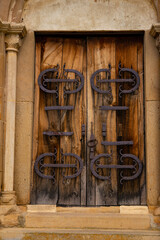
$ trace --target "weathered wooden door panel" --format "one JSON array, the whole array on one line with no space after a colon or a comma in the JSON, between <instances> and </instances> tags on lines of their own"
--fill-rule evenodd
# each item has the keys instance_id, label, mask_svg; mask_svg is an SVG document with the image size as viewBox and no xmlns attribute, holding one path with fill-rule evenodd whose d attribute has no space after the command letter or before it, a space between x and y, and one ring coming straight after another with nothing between
<instances>
[{"instance_id":1,"label":"weathered wooden door panel","mask_svg":"<svg viewBox=\"0 0 160 240\"><path fill-rule=\"evenodd\" d=\"M144 120L143 97L143 36L128 36L120 37L80 37L62 38L45 37L37 38L36 51L35 98L34 123L33 150L33 169L36 158L49 151L53 156L45 156L45 164L60 164L61 167L44 167L39 161L43 174L54 176L54 180L39 177L33 170L32 187L32 203L39 204L53 204L69 206L88 206L131 205L146 204L145 175L144 142ZM46 93L38 86L38 76L44 70L53 68L58 70L43 76L44 81L42 85L46 88L54 89L55 93ZM73 176L76 172L74 165L76 160L72 153L80 157L83 163L83 169L80 175L70 179L63 176ZM134 88L136 81L130 72L123 71L124 67L135 70L139 74L140 80L140 85L134 90L129 93L128 90ZM133 169L138 171L139 165L135 166L138 157L143 164L143 170L139 178L132 179ZM80 91L70 94L67 92L76 90L81 83L76 73L66 69L75 70L82 74L84 79L84 84ZM65 109L61 110L48 110L52 106L67 106L72 107L72 110ZM55 79L53 82L47 82L46 78ZM62 168L62 163L72 167ZM122 169L122 164L126 165L126 169ZM54 136L58 132L62 136ZM130 82L123 80L124 79L131 79ZM127 170L127 166L133 166ZM71 152L69 156L64 155ZM107 166L112 164L112 168ZM124 180L128 178L133 180ZM71 79L69 83L67 79ZM94 160L98 156L98 160Z\"/></svg>"},{"instance_id":2,"label":"weathered wooden door panel","mask_svg":"<svg viewBox=\"0 0 160 240\"><path fill-rule=\"evenodd\" d=\"M143 169L141 177L134 180L125 182L122 185L118 180L118 205L132 205L145 204L145 170L144 147L144 113L143 90L143 38L130 36L126 38L122 37L116 40L116 67L117 71L116 73L118 78L118 65L121 60L121 65L127 68L132 68L138 72L140 79L140 83L139 87L136 91L131 94L125 94L119 99L117 93L117 101L118 105L129 106L129 110L125 111L117 112L117 126L122 127L118 130L120 134L116 134L119 140L132 140L134 145L127 146L123 146L123 152L127 152L135 155L142 161L143 165ZM129 158L127 164L132 164ZM128 174L126 169L123 174ZM116 86L119 87L120 83Z\"/></svg>"},{"instance_id":3,"label":"weathered wooden door panel","mask_svg":"<svg viewBox=\"0 0 160 240\"><path fill-rule=\"evenodd\" d=\"M95 149L95 155L107 152L110 153L112 148L101 145L101 141L108 139L108 141L116 141L116 113L109 111L100 111L100 106L114 104L116 101L116 88L115 83L111 84L113 96L106 94L101 94L95 91L91 88L90 79L92 75L96 70L101 69L107 68L110 63L112 67L111 73L114 79L115 77L115 38L110 37L106 38L105 37L101 38L88 38L87 45L87 74L88 84L87 88L88 92L88 130L87 141L89 141L92 131L97 142L97 145ZM114 169L111 174L112 182L102 180L95 178L92 174L90 170L90 150L88 147L88 154L87 156L88 166L87 197L88 205L117 205L117 174ZM98 87L102 90L107 90L109 87L109 85L105 83L101 83ZM101 175L105 175L109 174L109 171L105 169L101 169ZM101 158L101 164L109 163L109 159ZM105 78L105 72L101 72L99 75L99 79ZM106 128L106 136L102 136L102 127ZM117 164L116 152L114 150L114 163ZM94 78L94 83L96 80Z\"/></svg>"},{"instance_id":4,"label":"weathered wooden door panel","mask_svg":"<svg viewBox=\"0 0 160 240\"><path fill-rule=\"evenodd\" d=\"M81 38L79 39L47 38L43 38L43 41L39 40L36 47L36 79L35 85L36 89L35 96L35 111L34 130L33 153L34 161L37 156L44 153L54 153L56 150L56 160L45 157L45 163L53 163L60 164L64 162L67 164L75 164L75 159L71 156L64 156L65 153L71 153L83 157L84 167L85 169L85 137L82 142L81 132L82 124L85 124L86 119L85 112L86 111L85 84L79 92L71 94L65 94L65 91L70 91L74 90L74 83L63 82L55 83L51 83L49 87L47 83L43 83L44 87L57 90L57 94L51 94L40 90L37 85L38 85L37 80L39 73L46 69L57 68L59 72L58 77L56 72L51 76L47 75L48 78L73 79L75 78L75 74L71 72L64 72L65 69L75 69L85 76L86 72L86 47L85 40ZM55 175L53 180L41 178L34 173L33 182L32 201L33 203L42 204L77 205L85 204L85 197L81 198L81 193L83 196L83 186L86 181L86 175L82 174L76 178L70 179L65 179L63 175L68 176L74 174L75 168L56 168L56 170L49 168L43 170L44 175ZM72 110L65 109L61 110L46 110L45 106L48 108L52 106L62 107L71 106ZM64 136L51 136L52 132L64 133Z\"/></svg>"}]
</instances>

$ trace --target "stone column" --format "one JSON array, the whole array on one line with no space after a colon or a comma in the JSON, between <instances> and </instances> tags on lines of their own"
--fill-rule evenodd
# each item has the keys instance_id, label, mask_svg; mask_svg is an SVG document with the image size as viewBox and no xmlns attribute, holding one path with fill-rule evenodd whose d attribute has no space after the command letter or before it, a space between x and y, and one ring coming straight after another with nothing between
<instances>
[{"instance_id":1,"label":"stone column","mask_svg":"<svg viewBox=\"0 0 160 240\"><path fill-rule=\"evenodd\" d=\"M159 57L160 55L160 23L155 23L157 24L152 25L150 32L151 36L155 39L156 43L156 46L159 52ZM159 194L158 201L158 207L155 209L154 214L155 215L159 216L160 214L160 196ZM159 161L159 172L160 170L160 159ZM159 67L160 65L160 57L159 59Z\"/></svg>"},{"instance_id":2,"label":"stone column","mask_svg":"<svg viewBox=\"0 0 160 240\"><path fill-rule=\"evenodd\" d=\"M25 27L20 24L13 24L8 26L8 28L5 32L6 57L6 66L5 89L5 116L6 120L5 135L5 146L4 153L3 176L3 189L1 199L1 204L9 205L16 204L16 195L14 189L14 173L15 141L15 125L16 103L16 89L17 67L17 56L19 48L21 44L21 40L24 36L26 32Z\"/></svg>"}]
</instances>

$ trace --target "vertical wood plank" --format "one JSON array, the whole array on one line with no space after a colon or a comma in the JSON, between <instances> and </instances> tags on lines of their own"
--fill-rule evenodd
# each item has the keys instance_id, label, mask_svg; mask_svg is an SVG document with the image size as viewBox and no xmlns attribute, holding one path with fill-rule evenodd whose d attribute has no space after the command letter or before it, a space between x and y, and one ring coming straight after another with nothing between
<instances>
[{"instance_id":1,"label":"vertical wood plank","mask_svg":"<svg viewBox=\"0 0 160 240\"><path fill-rule=\"evenodd\" d=\"M143 111L143 100L139 101L140 92L143 93L143 82L141 77L141 82L138 90L137 90L132 94L127 94L116 100L121 104L129 107L129 110L118 113L118 124L122 124L122 136L124 137L119 137L119 140L127 141L132 140L134 144L131 146L126 146L120 147L123 149L123 153L130 153L136 155L142 161L144 160L144 156L143 152L144 144L140 143L139 132L143 131L143 114L138 114ZM140 70L137 60L138 59L137 50L138 38L133 36L131 37L123 37L117 39L116 48L116 62L117 68L120 61L125 67L132 68L139 73L142 71L142 67ZM136 205L140 204L141 199L140 198L140 178L130 181L124 181L122 185L119 183L118 200L118 204L123 205L121 204L130 205ZM128 170L124 170L122 175L130 176L131 174ZM127 159L125 161L126 164L133 164L133 160ZM130 76L126 73L124 76L126 78ZM117 92L119 88L119 84L117 84ZM118 181L120 182L120 175ZM127 87L125 84L123 87ZM142 61L140 65L142 66ZM118 147L118 152L120 149ZM142 151L142 154L139 153ZM117 74L118 76L118 71ZM143 153L143 158L142 156Z\"/></svg>"},{"instance_id":2,"label":"vertical wood plank","mask_svg":"<svg viewBox=\"0 0 160 240\"><path fill-rule=\"evenodd\" d=\"M51 94L46 93L39 89L39 110L38 115L39 113L38 132L38 150L35 158L41 154L50 152L54 152L55 146L59 154L59 139L56 137L51 138L42 134L45 131L60 131L60 123L58 117L59 117L57 112L45 111L45 106L57 105L56 96ZM39 67L40 72L46 69L55 67L59 64L61 64L62 54L62 39L43 38L43 40L41 43L41 64ZM41 178L35 174L36 196L36 203L41 204L56 204L58 197L58 169L56 169L55 176L56 176L55 183L49 179L45 179ZM53 175L53 169L49 169L44 169L44 173L47 175ZM49 158L44 158L45 163L52 163L53 159ZM50 87L56 88L55 83ZM39 73L36 77L37 82ZM38 82L37 83L37 88L39 88ZM57 155L57 162L59 158Z\"/></svg>"},{"instance_id":3,"label":"vertical wood plank","mask_svg":"<svg viewBox=\"0 0 160 240\"><path fill-rule=\"evenodd\" d=\"M94 41L91 39L93 38L87 38L87 143L90 139L90 137L92 133L92 130L94 134L94 109L93 94L90 82L91 75L94 73L95 69L95 52ZM87 147L87 171L87 183L86 181L87 187L87 204L88 206L92 206L96 204L96 181L95 177L91 174L90 167L90 149L91 148Z\"/></svg>"},{"instance_id":4,"label":"vertical wood plank","mask_svg":"<svg viewBox=\"0 0 160 240\"><path fill-rule=\"evenodd\" d=\"M32 159L32 163L31 168L32 166L31 177L31 203L35 203L36 201L36 193L35 195L36 188L35 183L34 166L34 162L36 158L38 150L38 136L39 118L39 86L37 80L38 77L40 73L41 55L41 42L37 42L36 45L36 53L35 70L35 84L34 82L35 90L34 107L34 114L33 131L33 144Z\"/></svg>"},{"instance_id":5,"label":"vertical wood plank","mask_svg":"<svg viewBox=\"0 0 160 240\"><path fill-rule=\"evenodd\" d=\"M116 112L98 110L100 106L106 106L111 105L115 103L116 96L116 92L115 83L111 83L112 91L112 98L107 94L100 94L95 91L90 89L91 87L89 84L88 89L88 95L89 93L88 102L88 108L93 112L88 114L88 135L88 141L91 134L90 126L92 121L94 124L94 135L98 142L96 148L95 155L103 153L111 153L111 149L116 147L106 147L101 144L102 141L116 141ZM92 74L98 69L109 68L110 63L112 67L111 74L113 79L115 76L115 39L110 37L106 38L101 37L99 38L89 38L88 43L88 51L87 49L88 62L92 64L88 67L88 78L90 79ZM91 175L91 171L89 172L91 176L88 183L88 187L93 191L86 191L90 194L89 199L90 199L89 204L92 205L117 205L117 178L116 171L113 169L112 171L103 169L98 173L102 176L108 175L107 176L111 175L111 181L106 180L104 181L94 177ZM116 155L116 151L113 151L112 160L112 164L116 164L117 160ZM105 84L100 84L99 88L102 90L108 90L108 84L104 83ZM103 123L106 127L106 137L102 137L102 127ZM102 164L109 164L109 160L101 157L100 162ZM101 79L105 79L106 75L103 73L101 73ZM89 154L88 154L88 160L90 163Z\"/></svg>"},{"instance_id":6,"label":"vertical wood plank","mask_svg":"<svg viewBox=\"0 0 160 240\"><path fill-rule=\"evenodd\" d=\"M137 62L137 68L139 73L140 79L139 100L138 98L138 114L139 132L138 130L139 136L138 135L139 142L139 159L142 161L143 165L143 169L142 174L140 180L140 191L141 197L140 195L141 201L141 205L145 205L146 203L146 173L146 164L145 160L144 143L145 136L143 135L145 134L144 127L144 118L145 120L144 111L144 72L143 67L144 69L143 62L143 37L141 36L139 36L137 46L137 57L138 55Z\"/></svg>"},{"instance_id":7,"label":"vertical wood plank","mask_svg":"<svg viewBox=\"0 0 160 240\"><path fill-rule=\"evenodd\" d=\"M65 132L73 132L73 135L69 137L67 136L61 137L60 142L61 148L63 148L63 153L73 153L79 156L83 157L83 164L85 161L84 156L85 155L81 153L85 150L80 148L85 148L84 143L82 147L81 139L82 139L81 132L82 124L85 124L85 105L84 86L80 91L74 94L69 94L64 97L62 95L61 101L61 105L70 105L75 107L72 111L63 111L63 115L61 117L61 130ZM85 193L83 188L86 181L86 176L83 174L77 177L72 179L66 179L65 181L62 175L62 169L59 179L59 194L58 205L65 205L69 206L73 205L78 206L82 204L84 205L86 201L84 193ZM65 38L63 44L63 50L62 67L65 63L65 69L73 69L78 71L84 75L85 73L86 62L85 55L85 40L80 38ZM71 90L75 89L74 84L72 83L62 83L62 89L66 89ZM64 162L70 164L75 164L75 159L71 157L65 157ZM74 169L69 168L65 170L65 175L70 175L74 174ZM67 78L74 79L76 75L72 73L68 73ZM81 191L83 191L83 195L81 195Z\"/></svg>"}]
</instances>

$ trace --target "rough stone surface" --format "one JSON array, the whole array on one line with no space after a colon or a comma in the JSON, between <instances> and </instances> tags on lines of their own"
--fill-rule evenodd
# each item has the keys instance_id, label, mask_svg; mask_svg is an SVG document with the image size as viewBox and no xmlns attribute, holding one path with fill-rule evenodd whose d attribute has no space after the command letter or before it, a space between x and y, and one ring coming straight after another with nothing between
<instances>
[{"instance_id":1,"label":"rough stone surface","mask_svg":"<svg viewBox=\"0 0 160 240\"><path fill-rule=\"evenodd\" d=\"M159 216L160 216L160 207L157 207L154 212L154 215Z\"/></svg>"},{"instance_id":2,"label":"rough stone surface","mask_svg":"<svg viewBox=\"0 0 160 240\"><path fill-rule=\"evenodd\" d=\"M160 162L158 161L160 154L160 149L159 145L160 141L160 135L159 120L160 106L160 102L158 101L147 101L146 104L146 153L147 161L146 159L147 165L146 169L147 177L147 195L148 205L156 205L159 196L160 190L159 178L160 174Z\"/></svg>"},{"instance_id":3,"label":"rough stone surface","mask_svg":"<svg viewBox=\"0 0 160 240\"><path fill-rule=\"evenodd\" d=\"M18 202L18 203L22 204L26 204L29 203L30 199L30 177L31 163L32 135L32 131L33 109L33 103L29 102L18 102L16 106L16 136L15 163L15 188L17 196Z\"/></svg>"},{"instance_id":4,"label":"rough stone surface","mask_svg":"<svg viewBox=\"0 0 160 240\"><path fill-rule=\"evenodd\" d=\"M11 228L9 229L3 229L0 234L0 239L7 240L18 240L22 239L25 240L29 239L32 240L41 240L39 239L48 240L53 240L51 239L60 240L112 240L159 240L160 232L156 231L128 231L124 230L120 231L113 230L107 231L102 231L98 230L94 231L93 229L91 230L58 230L44 229L40 230L34 229L25 229Z\"/></svg>"},{"instance_id":5,"label":"rough stone surface","mask_svg":"<svg viewBox=\"0 0 160 240\"><path fill-rule=\"evenodd\" d=\"M145 0L141 1L137 0L125 0L120 2L119 0L87 0L89 1L83 0L78 1L76 0L49 0L45 1L41 0L32 1L34 0L29 0L25 2L22 18L28 29L44 31L54 31L67 30L71 31L86 30L84 31L101 30L140 30L149 29L151 25L157 21L157 14L155 9L151 1Z\"/></svg>"},{"instance_id":6,"label":"rough stone surface","mask_svg":"<svg viewBox=\"0 0 160 240\"><path fill-rule=\"evenodd\" d=\"M1 205L0 210L0 215L4 215L4 216L15 213L20 213L21 212L20 208L16 205Z\"/></svg>"}]
</instances>

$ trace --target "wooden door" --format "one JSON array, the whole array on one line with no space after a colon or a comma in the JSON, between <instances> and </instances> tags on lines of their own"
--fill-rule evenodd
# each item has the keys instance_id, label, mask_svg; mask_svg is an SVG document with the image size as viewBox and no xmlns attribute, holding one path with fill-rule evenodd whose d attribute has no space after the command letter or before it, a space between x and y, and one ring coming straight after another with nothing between
<instances>
[{"instance_id":1,"label":"wooden door","mask_svg":"<svg viewBox=\"0 0 160 240\"><path fill-rule=\"evenodd\" d=\"M32 183L31 204L53 204L67 206L94 206L127 205L142 205L146 203L145 188L144 131L143 78L143 36L105 37L85 37L40 37L36 39L35 95L33 145Z\"/></svg>"}]
</instances>

